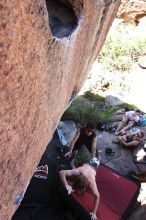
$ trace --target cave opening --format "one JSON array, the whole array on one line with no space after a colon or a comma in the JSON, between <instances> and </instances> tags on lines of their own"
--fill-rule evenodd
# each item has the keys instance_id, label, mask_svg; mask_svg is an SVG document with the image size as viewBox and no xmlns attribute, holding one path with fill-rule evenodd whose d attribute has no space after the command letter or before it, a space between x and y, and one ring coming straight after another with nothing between
<instances>
[{"instance_id":1,"label":"cave opening","mask_svg":"<svg viewBox=\"0 0 146 220\"><path fill-rule=\"evenodd\" d=\"M46 4L48 12L49 19L49 23L51 31L53 36L58 38L62 38L70 36L76 28L77 27L78 19L76 15L72 5L70 4L68 0L46 0Z\"/></svg>"}]
</instances>

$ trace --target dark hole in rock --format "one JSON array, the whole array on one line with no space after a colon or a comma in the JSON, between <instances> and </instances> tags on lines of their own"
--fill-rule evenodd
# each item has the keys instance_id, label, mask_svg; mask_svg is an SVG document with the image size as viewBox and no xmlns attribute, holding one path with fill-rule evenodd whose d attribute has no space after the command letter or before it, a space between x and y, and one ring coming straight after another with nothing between
<instances>
[{"instance_id":1,"label":"dark hole in rock","mask_svg":"<svg viewBox=\"0 0 146 220\"><path fill-rule=\"evenodd\" d=\"M46 0L46 3L49 16L49 22L52 34L54 36L58 38L61 38L66 37L72 34L72 33L75 29L77 25L77 18L73 9L69 2L66 0Z\"/></svg>"}]
</instances>

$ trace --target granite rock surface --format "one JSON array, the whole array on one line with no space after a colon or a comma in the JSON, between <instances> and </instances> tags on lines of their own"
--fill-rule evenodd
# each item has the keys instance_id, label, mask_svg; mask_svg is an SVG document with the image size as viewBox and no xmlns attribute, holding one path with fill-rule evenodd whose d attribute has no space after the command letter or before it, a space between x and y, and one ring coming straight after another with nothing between
<instances>
[{"instance_id":1,"label":"granite rock surface","mask_svg":"<svg viewBox=\"0 0 146 220\"><path fill-rule=\"evenodd\" d=\"M128 22L139 22L141 19L142 18L146 16L146 1L144 0L122 0L117 15L118 18L121 18Z\"/></svg>"}]
</instances>

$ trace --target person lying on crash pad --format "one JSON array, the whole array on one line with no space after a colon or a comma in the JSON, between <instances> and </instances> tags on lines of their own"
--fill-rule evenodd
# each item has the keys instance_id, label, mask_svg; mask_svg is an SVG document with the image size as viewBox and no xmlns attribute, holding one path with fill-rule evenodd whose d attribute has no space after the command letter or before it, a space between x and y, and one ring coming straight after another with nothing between
<instances>
[{"instance_id":1,"label":"person lying on crash pad","mask_svg":"<svg viewBox=\"0 0 146 220\"><path fill-rule=\"evenodd\" d=\"M68 194L71 194L73 191L78 194L82 194L86 191L88 187L90 188L92 192L95 197L93 210L91 210L90 214L92 220L98 220L97 216L96 215L97 209L99 202L100 196L97 187L95 179L96 174L96 170L100 163L98 159L95 157L93 158L92 158L88 164L85 164L77 168L70 170L63 170L59 171L59 176L61 181L65 187L68 192Z\"/></svg>"}]
</instances>

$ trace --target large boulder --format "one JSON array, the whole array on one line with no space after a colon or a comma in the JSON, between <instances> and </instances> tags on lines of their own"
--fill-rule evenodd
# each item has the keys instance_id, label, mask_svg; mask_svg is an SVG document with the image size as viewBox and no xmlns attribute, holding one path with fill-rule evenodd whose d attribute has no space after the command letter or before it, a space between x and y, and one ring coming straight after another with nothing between
<instances>
[{"instance_id":1,"label":"large boulder","mask_svg":"<svg viewBox=\"0 0 146 220\"><path fill-rule=\"evenodd\" d=\"M53 134L65 109L80 89L95 58L98 55L119 6L120 0L115 1L107 0L74 0L57 0L47 1L32 0L20 1L16 0L10 1L6 1L2 0L0 5L1 15L1 40L0 44L1 48L1 52L0 93L0 141L1 151L0 155L1 159L0 164L0 186L1 190L0 219L5 220L9 219L17 208L19 198L18 195L22 195L41 156Z\"/></svg>"},{"instance_id":2,"label":"large boulder","mask_svg":"<svg viewBox=\"0 0 146 220\"><path fill-rule=\"evenodd\" d=\"M141 21L139 20L144 17L145 15L146 17L146 1L144 0L121 0L121 4L118 11L117 16L119 18L121 18L128 22L133 22L133 21L137 22Z\"/></svg>"}]
</instances>

